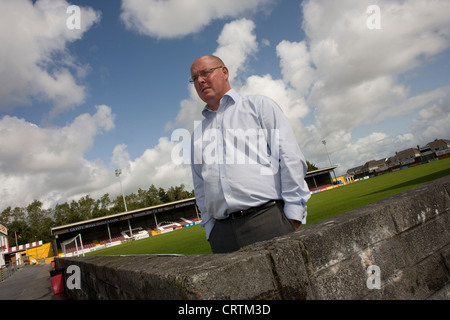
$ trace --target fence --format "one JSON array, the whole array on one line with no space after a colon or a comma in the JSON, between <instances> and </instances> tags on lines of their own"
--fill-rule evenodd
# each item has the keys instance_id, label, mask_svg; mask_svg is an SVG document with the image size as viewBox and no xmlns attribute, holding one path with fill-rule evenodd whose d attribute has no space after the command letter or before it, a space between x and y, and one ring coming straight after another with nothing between
<instances>
[{"instance_id":1,"label":"fence","mask_svg":"<svg viewBox=\"0 0 450 320\"><path fill-rule=\"evenodd\" d=\"M13 265L10 264L9 266L5 267L0 270L0 281L2 281L2 282L13 275L18 269L18 268L15 264Z\"/></svg>"}]
</instances>

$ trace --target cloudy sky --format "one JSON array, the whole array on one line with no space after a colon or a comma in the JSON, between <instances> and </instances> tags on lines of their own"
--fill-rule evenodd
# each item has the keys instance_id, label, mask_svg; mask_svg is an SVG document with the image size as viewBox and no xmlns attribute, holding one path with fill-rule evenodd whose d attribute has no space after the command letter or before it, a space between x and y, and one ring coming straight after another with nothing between
<instances>
[{"instance_id":1,"label":"cloudy sky","mask_svg":"<svg viewBox=\"0 0 450 320\"><path fill-rule=\"evenodd\" d=\"M328 166L329 162L323 140L333 163L338 165L338 175L369 160L387 157L402 149L425 144L437 138L450 139L450 4L449 0L435 1L320 0L310 1L276 0L165 0L73 0L0 0L0 211L9 206L26 206L36 199L48 207L89 194L96 199L107 192L112 196L120 195L120 184L113 170L122 168L121 180L126 194L151 185L166 188L183 184L192 189L190 166L173 162L172 152L179 143L172 141L172 133L179 128L191 131L196 120L200 120L203 105L188 82L190 65L196 57L206 54L220 55L230 69L233 87L241 93L266 94L278 102L291 122L302 150L308 160L320 167Z\"/></svg>"}]
</instances>

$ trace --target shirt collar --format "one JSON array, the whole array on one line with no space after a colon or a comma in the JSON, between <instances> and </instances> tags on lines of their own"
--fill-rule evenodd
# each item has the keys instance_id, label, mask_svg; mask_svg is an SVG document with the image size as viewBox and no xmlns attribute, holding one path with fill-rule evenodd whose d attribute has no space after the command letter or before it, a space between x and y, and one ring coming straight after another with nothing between
<instances>
[{"instance_id":1,"label":"shirt collar","mask_svg":"<svg viewBox=\"0 0 450 320\"><path fill-rule=\"evenodd\" d=\"M230 89L229 91L225 93L220 102L218 111L219 110L224 109L233 104L237 102L240 96L234 89ZM202 115L206 118L216 113L216 111L210 110L206 104L204 108L203 107Z\"/></svg>"}]
</instances>

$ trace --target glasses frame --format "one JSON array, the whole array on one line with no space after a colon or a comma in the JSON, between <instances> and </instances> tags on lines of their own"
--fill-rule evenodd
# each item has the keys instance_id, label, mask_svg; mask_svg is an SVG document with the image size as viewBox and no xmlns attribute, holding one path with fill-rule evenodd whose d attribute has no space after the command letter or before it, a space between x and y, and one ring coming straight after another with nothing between
<instances>
[{"instance_id":1,"label":"glasses frame","mask_svg":"<svg viewBox=\"0 0 450 320\"><path fill-rule=\"evenodd\" d=\"M210 76L214 70L221 68L223 68L223 66L217 66L219 67L215 67L207 69L200 71L198 75L195 75L189 78L189 82L193 84L199 77L206 78Z\"/></svg>"}]
</instances>

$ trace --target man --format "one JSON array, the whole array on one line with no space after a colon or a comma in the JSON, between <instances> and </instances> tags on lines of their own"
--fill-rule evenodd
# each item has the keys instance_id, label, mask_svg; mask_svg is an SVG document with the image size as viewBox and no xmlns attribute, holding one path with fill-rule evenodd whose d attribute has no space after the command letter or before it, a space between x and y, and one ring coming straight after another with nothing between
<instances>
[{"instance_id":1,"label":"man","mask_svg":"<svg viewBox=\"0 0 450 320\"><path fill-rule=\"evenodd\" d=\"M295 231L306 222L306 203L311 195L304 179L307 169L306 164L289 123L276 103L265 96L255 95L241 96L230 86L228 69L220 58L213 56L202 56L194 61L191 67L191 80L199 96L206 104L202 112L204 119L194 130L192 141L191 163L196 201L202 216L201 226L205 228L206 236L214 253L232 252L252 243L269 239Z\"/></svg>"}]
</instances>

